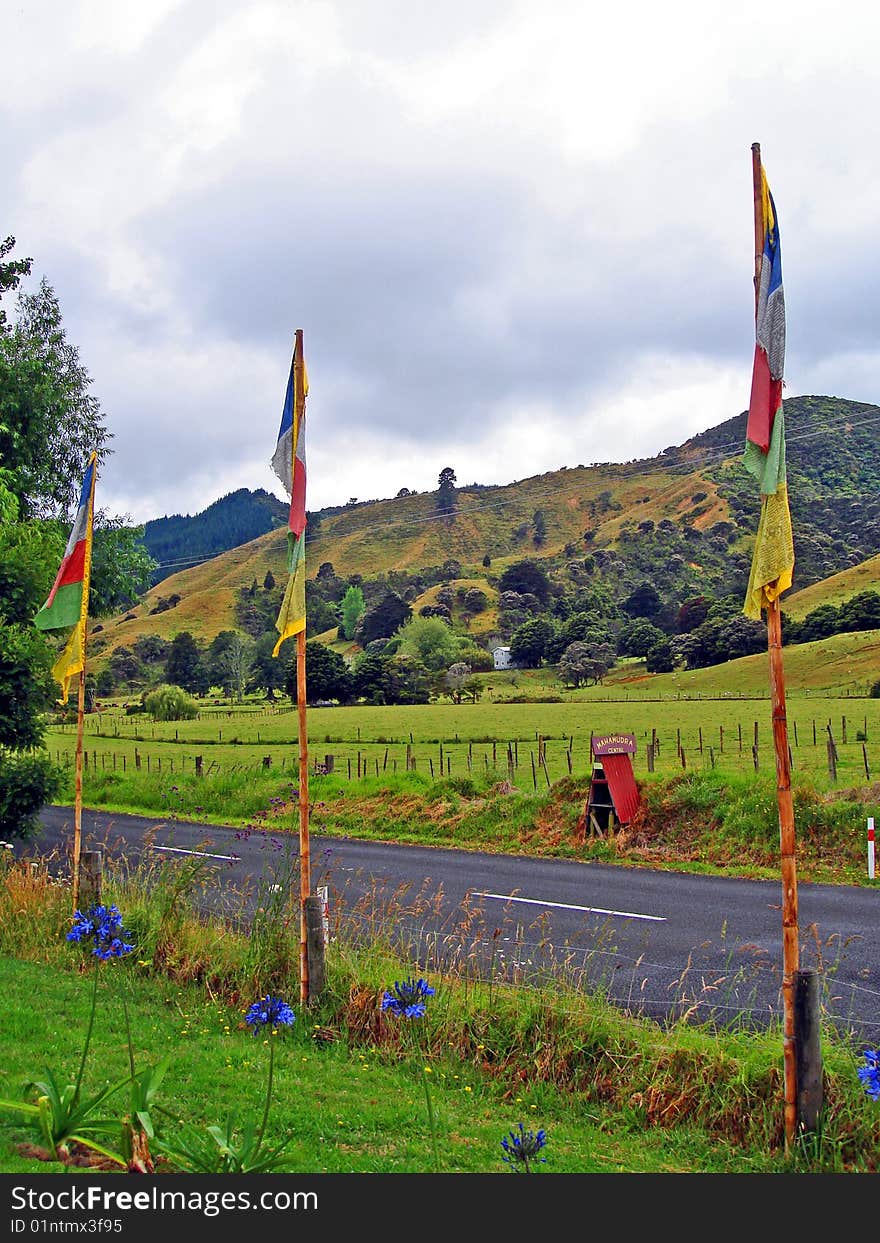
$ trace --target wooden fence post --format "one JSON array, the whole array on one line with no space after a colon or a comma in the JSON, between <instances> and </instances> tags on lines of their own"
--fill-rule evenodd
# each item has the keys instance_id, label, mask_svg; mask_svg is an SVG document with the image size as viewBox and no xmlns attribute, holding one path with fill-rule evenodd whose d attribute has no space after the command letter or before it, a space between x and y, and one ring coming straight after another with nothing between
<instances>
[{"instance_id":1,"label":"wooden fence post","mask_svg":"<svg viewBox=\"0 0 880 1243\"><path fill-rule=\"evenodd\" d=\"M86 912L92 905L101 903L102 897L102 851L82 851L80 855L78 897L79 909Z\"/></svg>"},{"instance_id":2,"label":"wooden fence post","mask_svg":"<svg viewBox=\"0 0 880 1243\"><path fill-rule=\"evenodd\" d=\"M321 994L325 986L325 953L323 929L323 905L318 895L309 895L304 902L304 909L306 928L306 946L308 966L309 1002Z\"/></svg>"},{"instance_id":3,"label":"wooden fence post","mask_svg":"<svg viewBox=\"0 0 880 1243\"><path fill-rule=\"evenodd\" d=\"M834 783L837 779L837 769L836 765L837 757L833 739L830 734L826 744L827 752L827 758L829 774Z\"/></svg>"},{"instance_id":4,"label":"wooden fence post","mask_svg":"<svg viewBox=\"0 0 880 1243\"><path fill-rule=\"evenodd\" d=\"M794 997L796 1042L797 1120L799 1127L806 1131L815 1132L819 1128L823 1104L823 1072L820 1042L820 1018L818 973L815 968L803 968L794 972Z\"/></svg>"}]
</instances>

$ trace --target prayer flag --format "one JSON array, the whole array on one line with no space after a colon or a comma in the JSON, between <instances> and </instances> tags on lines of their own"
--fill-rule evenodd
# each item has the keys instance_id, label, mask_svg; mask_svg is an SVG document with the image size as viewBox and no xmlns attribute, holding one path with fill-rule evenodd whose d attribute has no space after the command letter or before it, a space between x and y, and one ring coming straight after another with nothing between
<instances>
[{"instance_id":1,"label":"prayer flag","mask_svg":"<svg viewBox=\"0 0 880 1243\"><path fill-rule=\"evenodd\" d=\"M96 453L92 452L81 489L78 507L63 559L46 602L34 618L34 623L40 630L52 630L74 626L71 634L52 671L62 690L61 703L67 703L70 679L85 668L85 647L92 549L94 494L96 475Z\"/></svg>"},{"instance_id":2,"label":"prayer flag","mask_svg":"<svg viewBox=\"0 0 880 1243\"><path fill-rule=\"evenodd\" d=\"M761 171L761 206L763 225L763 247L756 302L756 341L744 463L760 484L761 510L744 610L747 616L760 620L761 611L791 586L794 563L793 538L787 488L782 390L785 346L785 313L778 220L763 165Z\"/></svg>"},{"instance_id":3,"label":"prayer flag","mask_svg":"<svg viewBox=\"0 0 880 1243\"><path fill-rule=\"evenodd\" d=\"M271 465L291 497L288 524L288 583L276 623L280 636L273 650L273 656L277 656L284 641L306 629L305 586L305 536L306 520L305 499L306 477L305 438L305 398L308 392L308 380L303 360L297 352L301 347L297 338L286 391L277 443ZM296 380L297 365L302 368L302 399L298 398Z\"/></svg>"}]
</instances>

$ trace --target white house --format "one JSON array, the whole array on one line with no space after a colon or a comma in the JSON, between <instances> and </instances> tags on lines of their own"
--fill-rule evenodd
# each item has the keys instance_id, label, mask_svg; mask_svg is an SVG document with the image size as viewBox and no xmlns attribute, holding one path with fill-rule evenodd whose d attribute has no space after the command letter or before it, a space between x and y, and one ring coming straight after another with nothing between
<instances>
[{"instance_id":1,"label":"white house","mask_svg":"<svg viewBox=\"0 0 880 1243\"><path fill-rule=\"evenodd\" d=\"M494 667L497 670L511 668L511 650L509 646L501 646L493 649L492 653L493 657Z\"/></svg>"}]
</instances>

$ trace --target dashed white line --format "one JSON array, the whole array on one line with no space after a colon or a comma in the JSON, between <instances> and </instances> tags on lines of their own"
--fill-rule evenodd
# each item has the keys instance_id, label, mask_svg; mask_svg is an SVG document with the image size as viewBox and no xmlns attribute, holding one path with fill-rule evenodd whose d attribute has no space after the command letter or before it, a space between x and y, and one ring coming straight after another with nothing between
<instances>
[{"instance_id":1,"label":"dashed white line","mask_svg":"<svg viewBox=\"0 0 880 1243\"><path fill-rule=\"evenodd\" d=\"M516 902L535 905L543 907L565 909L590 913L595 913L615 917L637 919L655 922L666 922L666 917L639 913L621 911L541 900L536 898L528 898L511 895L505 895L478 891L474 891L474 896L495 899L507 902Z\"/></svg>"},{"instance_id":2,"label":"dashed white line","mask_svg":"<svg viewBox=\"0 0 880 1243\"><path fill-rule=\"evenodd\" d=\"M239 857L212 853L168 846L149 844L147 848L155 850L176 853L225 861L237 861Z\"/></svg>"}]
</instances>

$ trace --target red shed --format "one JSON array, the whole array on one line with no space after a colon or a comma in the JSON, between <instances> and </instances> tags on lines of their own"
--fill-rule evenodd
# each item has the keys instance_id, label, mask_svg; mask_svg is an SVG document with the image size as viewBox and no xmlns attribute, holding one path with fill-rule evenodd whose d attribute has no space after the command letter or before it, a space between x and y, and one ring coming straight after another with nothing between
<instances>
[{"instance_id":1,"label":"red shed","mask_svg":"<svg viewBox=\"0 0 880 1243\"><path fill-rule=\"evenodd\" d=\"M591 751L593 767L585 819L598 831L608 827L613 817L622 825L628 825L633 819L640 804L640 797L633 773L631 757L636 753L635 735L615 733L591 737Z\"/></svg>"}]
</instances>

